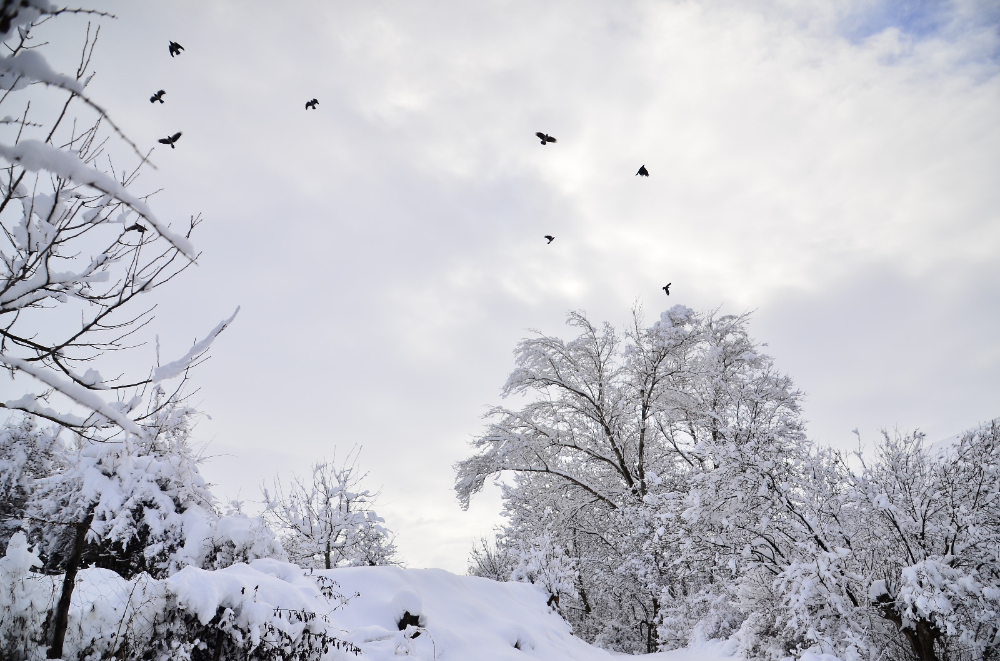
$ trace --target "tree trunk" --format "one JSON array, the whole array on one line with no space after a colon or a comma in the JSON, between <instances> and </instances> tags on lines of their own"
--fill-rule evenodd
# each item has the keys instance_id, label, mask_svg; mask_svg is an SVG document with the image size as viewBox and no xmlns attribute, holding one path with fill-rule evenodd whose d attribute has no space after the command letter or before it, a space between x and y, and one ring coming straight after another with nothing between
<instances>
[{"instance_id":1,"label":"tree trunk","mask_svg":"<svg viewBox=\"0 0 1000 661\"><path fill-rule=\"evenodd\" d=\"M932 623L923 619L917 621L914 627L904 626L902 616L898 613L892 600L888 595L882 594L875 600L878 605L884 618L896 624L909 643L915 659L919 661L939 661L934 650L936 640L942 637L942 631Z\"/></svg>"},{"instance_id":2,"label":"tree trunk","mask_svg":"<svg viewBox=\"0 0 1000 661\"><path fill-rule=\"evenodd\" d=\"M75 580L86 542L85 538L93 519L92 512L81 522L76 525L73 548L67 561L61 594L57 605L54 622L52 644L47 653L47 659L60 659L63 655L63 647L68 621L68 613L71 602L72 593L75 586Z\"/></svg>"},{"instance_id":3,"label":"tree trunk","mask_svg":"<svg viewBox=\"0 0 1000 661\"><path fill-rule=\"evenodd\" d=\"M651 654L657 651L658 643L658 632L656 628L656 621L659 607L658 600L654 598L652 601L653 605L653 616L649 622L647 622L647 653Z\"/></svg>"}]
</instances>

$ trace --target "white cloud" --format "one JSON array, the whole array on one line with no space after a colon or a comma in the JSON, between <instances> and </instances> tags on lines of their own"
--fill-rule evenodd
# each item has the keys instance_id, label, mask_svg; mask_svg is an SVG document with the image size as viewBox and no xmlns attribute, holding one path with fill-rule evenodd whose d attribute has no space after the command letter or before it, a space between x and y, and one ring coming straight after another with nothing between
<instances>
[{"instance_id":1,"label":"white cloud","mask_svg":"<svg viewBox=\"0 0 1000 661\"><path fill-rule=\"evenodd\" d=\"M854 3L527 2L298 3L294 12L263 2L107 3L121 17L103 28L92 92L141 145L183 129L184 142L153 157L160 167L139 182L166 191L151 200L160 218L204 212L201 264L163 292L155 331L178 346L239 303L244 310L198 373L204 406L214 417L201 431L239 458L215 460L208 471L230 494L253 495L260 480L330 452L330 445L365 445L362 460L391 503L388 524L400 531L400 547L413 565L442 564L461 571L470 538L497 519L491 512L460 513L450 493L451 464L462 457L511 367L510 351L528 326L561 333L565 310L576 308L619 323L637 298L651 315L666 302L659 287L672 280L672 298L699 308L756 309L758 334L810 396L805 412L817 439L841 442L853 427L901 424L946 436L996 414L998 349L994 334L1000 247L1000 86L996 21L983 3L944 4L943 16L906 16L860 0ZM540 129L560 140L542 148L532 134ZM166 88L166 104L150 108L148 95ZM165 49L171 38L187 49L172 60ZM315 95L320 109L306 112L302 104ZM648 180L633 176L641 163L652 173Z\"/></svg>"}]
</instances>

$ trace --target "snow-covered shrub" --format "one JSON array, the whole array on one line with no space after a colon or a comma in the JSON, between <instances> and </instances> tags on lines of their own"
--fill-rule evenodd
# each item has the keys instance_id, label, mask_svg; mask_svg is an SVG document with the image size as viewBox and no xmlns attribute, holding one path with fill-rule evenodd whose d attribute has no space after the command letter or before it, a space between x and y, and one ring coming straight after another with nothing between
<instances>
[{"instance_id":1,"label":"snow-covered shrub","mask_svg":"<svg viewBox=\"0 0 1000 661\"><path fill-rule=\"evenodd\" d=\"M561 595L574 593L577 573L574 560L567 556L562 547L552 541L551 535L545 534L521 544L517 550L518 563L511 573L510 580L530 583L538 586L548 594L548 603L559 610Z\"/></svg>"},{"instance_id":2,"label":"snow-covered shrub","mask_svg":"<svg viewBox=\"0 0 1000 661\"><path fill-rule=\"evenodd\" d=\"M295 565L265 560L248 565L239 564L222 570L206 571L188 567L166 581L170 605L157 623L152 642L156 659L190 659L194 661L235 658L259 661L326 660L353 658L361 651L336 633L341 633L326 615L346 603L345 597L320 585Z\"/></svg>"},{"instance_id":3,"label":"snow-covered shrub","mask_svg":"<svg viewBox=\"0 0 1000 661\"><path fill-rule=\"evenodd\" d=\"M62 449L58 440L58 428L41 428L33 417L25 416L6 421L0 428L0 550L5 549L10 538L23 525L26 505L36 480L48 476L53 470L53 462L58 460Z\"/></svg>"},{"instance_id":4,"label":"snow-covered shrub","mask_svg":"<svg viewBox=\"0 0 1000 661\"><path fill-rule=\"evenodd\" d=\"M101 659L140 659L152 645L155 638L157 621L163 617L168 605L166 583L151 578L147 573L127 579L108 569L91 568L80 571L68 616L67 632L64 643L64 657L90 661Z\"/></svg>"},{"instance_id":5,"label":"snow-covered shrub","mask_svg":"<svg viewBox=\"0 0 1000 661\"><path fill-rule=\"evenodd\" d=\"M4 558L0 558L0 659L33 661L44 658L45 634L44 624L56 597L55 586L52 580L33 571L42 565L38 555L29 548L27 538L23 532L17 532L10 538Z\"/></svg>"},{"instance_id":6,"label":"snow-covered shrub","mask_svg":"<svg viewBox=\"0 0 1000 661\"><path fill-rule=\"evenodd\" d=\"M659 615L658 635L661 648L668 650L695 645L710 640L727 639L739 629L746 616L739 608L734 594L735 586L721 577L712 576L710 572L704 572L710 576L700 577L689 572L685 578L664 589Z\"/></svg>"},{"instance_id":7,"label":"snow-covered shrub","mask_svg":"<svg viewBox=\"0 0 1000 661\"><path fill-rule=\"evenodd\" d=\"M475 544L470 552L468 567L467 571L468 575L486 578L496 581L508 581L518 564L518 558L514 550L510 548L501 530L499 529L492 540L484 536Z\"/></svg>"},{"instance_id":8,"label":"snow-covered shrub","mask_svg":"<svg viewBox=\"0 0 1000 661\"><path fill-rule=\"evenodd\" d=\"M308 577L300 568L285 563L265 561L250 566L239 564L223 570L203 571L191 567L164 581L142 574L128 580L107 569L89 568L79 573L65 639L64 658L91 661L114 658L123 660L230 659L254 659L270 661L289 659L340 659L356 657L356 648L344 641L328 616L348 601L327 577ZM39 585L48 585L52 594L53 578L34 574ZM45 610L35 623L36 643L40 640ZM43 642L35 647L39 658L45 657Z\"/></svg>"}]
</instances>

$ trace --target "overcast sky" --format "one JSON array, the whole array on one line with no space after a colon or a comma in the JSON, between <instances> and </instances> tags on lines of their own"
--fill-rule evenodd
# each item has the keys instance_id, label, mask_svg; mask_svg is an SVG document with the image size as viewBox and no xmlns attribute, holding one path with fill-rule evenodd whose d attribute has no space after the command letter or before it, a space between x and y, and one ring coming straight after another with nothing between
<instances>
[{"instance_id":1,"label":"overcast sky","mask_svg":"<svg viewBox=\"0 0 1000 661\"><path fill-rule=\"evenodd\" d=\"M651 322L671 303L734 314L753 309L752 332L807 394L805 414L812 439L847 448L854 428L871 441L882 427L921 428L935 441L1000 414L1000 13L995 2L766 1L754 2L637 2L205 1L93 2L119 16L102 24L90 93L140 146L182 130L176 150L158 147L135 191L165 189L151 200L159 218L180 221L200 211L199 266L158 292L155 327L166 355L179 355L240 304L242 311L195 375L198 405L210 416L196 430L212 458L203 469L221 497L258 501L261 481L306 471L311 461L363 445L361 460L409 567L439 566L462 573L472 540L501 520L495 487L461 512L452 490L452 463L462 459L513 365L512 349L529 328L568 335L564 315L573 308L621 325L638 302ZM62 70L73 68L87 19L73 16L51 30L66 46ZM540 129L559 139L543 148L533 134ZM152 346L134 352L137 363L153 362ZM168 57L169 39L185 46L179 58ZM147 101L160 88L167 92L163 106ZM644 163L651 177L633 176Z\"/></svg>"}]
</instances>

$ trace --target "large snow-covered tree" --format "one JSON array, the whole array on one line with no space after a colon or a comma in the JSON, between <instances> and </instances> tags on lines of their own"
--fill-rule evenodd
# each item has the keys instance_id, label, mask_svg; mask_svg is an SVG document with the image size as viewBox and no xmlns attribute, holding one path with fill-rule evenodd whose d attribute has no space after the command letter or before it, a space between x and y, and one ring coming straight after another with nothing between
<instances>
[{"instance_id":1,"label":"large snow-covered tree","mask_svg":"<svg viewBox=\"0 0 1000 661\"><path fill-rule=\"evenodd\" d=\"M550 531L579 567L575 600L564 607L578 632L609 647L631 652L656 650L662 591L681 573L661 549L645 542L658 533L656 498L680 498L689 491L693 474L714 472L718 458L705 451L709 444L731 443L772 455L802 440L798 393L746 333L747 317L699 314L683 306L674 306L646 328L638 311L624 334L607 324L596 326L581 313L572 313L567 322L581 333L571 341L542 335L518 343L515 368L504 387L503 396L528 396L528 402L519 409L495 408L487 432L473 441L477 453L457 465L456 489L464 506L489 478L510 471L514 479L502 489L509 520L506 535L526 540Z\"/></svg>"},{"instance_id":2,"label":"large snow-covered tree","mask_svg":"<svg viewBox=\"0 0 1000 661\"><path fill-rule=\"evenodd\" d=\"M869 458L859 452L852 458L830 451L816 453L796 484L782 486L785 515L771 518L768 553L744 553L747 561L739 576L751 576L755 570L766 569L771 584L744 591L753 620L744 632L744 648L756 656L776 659L807 648L841 657L936 660L943 659L973 660L995 658L1000 651L1000 422L994 421L961 434L954 443L932 449L924 448L922 434L885 434Z\"/></svg>"},{"instance_id":3,"label":"large snow-covered tree","mask_svg":"<svg viewBox=\"0 0 1000 661\"><path fill-rule=\"evenodd\" d=\"M747 317L717 317L676 306L646 329L638 316L625 333L591 324L582 314L571 314L570 323L582 332L572 341L543 336L522 341L503 394L527 397L520 409L495 408L487 432L473 441L478 453L457 465L457 491L464 504L488 479L507 471L513 476L501 486L508 521L496 546L475 556L470 572L514 579L518 551L542 536L567 553L576 572L574 588L560 607L580 634L608 648L634 652L682 646L697 639L736 635L747 658L775 660L822 654L841 659L975 660L993 658L1000 649L1000 426L996 421L960 435L954 444L928 451L919 434L885 435L872 454L849 455L809 443L799 416L800 395L747 334Z\"/></svg>"}]
</instances>

